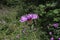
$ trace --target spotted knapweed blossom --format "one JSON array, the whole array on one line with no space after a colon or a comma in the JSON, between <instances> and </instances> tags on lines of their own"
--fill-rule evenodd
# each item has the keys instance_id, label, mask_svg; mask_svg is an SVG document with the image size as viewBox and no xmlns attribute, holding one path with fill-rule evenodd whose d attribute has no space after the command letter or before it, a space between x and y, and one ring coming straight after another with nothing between
<instances>
[{"instance_id":1,"label":"spotted knapweed blossom","mask_svg":"<svg viewBox=\"0 0 60 40\"><path fill-rule=\"evenodd\" d=\"M23 16L21 16L20 22L23 22L28 21L33 19L37 19L38 18L38 14L35 14L31 13Z\"/></svg>"},{"instance_id":2,"label":"spotted knapweed blossom","mask_svg":"<svg viewBox=\"0 0 60 40\"><path fill-rule=\"evenodd\" d=\"M54 37L51 37L50 40L54 40Z\"/></svg>"},{"instance_id":3,"label":"spotted knapweed blossom","mask_svg":"<svg viewBox=\"0 0 60 40\"><path fill-rule=\"evenodd\" d=\"M60 40L60 38L57 39Z\"/></svg>"},{"instance_id":4,"label":"spotted knapweed blossom","mask_svg":"<svg viewBox=\"0 0 60 40\"><path fill-rule=\"evenodd\" d=\"M58 23L54 23L53 25L56 29L59 25Z\"/></svg>"},{"instance_id":5,"label":"spotted knapweed blossom","mask_svg":"<svg viewBox=\"0 0 60 40\"><path fill-rule=\"evenodd\" d=\"M49 35L52 35L52 32L49 32Z\"/></svg>"},{"instance_id":6,"label":"spotted knapweed blossom","mask_svg":"<svg viewBox=\"0 0 60 40\"><path fill-rule=\"evenodd\" d=\"M20 17L22 18L18 21L23 22L27 21L27 17L24 15Z\"/></svg>"}]
</instances>

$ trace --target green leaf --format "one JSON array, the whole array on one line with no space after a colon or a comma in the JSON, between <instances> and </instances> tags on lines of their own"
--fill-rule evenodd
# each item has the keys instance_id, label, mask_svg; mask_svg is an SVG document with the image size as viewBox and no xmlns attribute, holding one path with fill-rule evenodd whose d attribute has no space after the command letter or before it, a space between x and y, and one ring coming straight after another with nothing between
<instances>
[{"instance_id":1,"label":"green leaf","mask_svg":"<svg viewBox=\"0 0 60 40\"><path fill-rule=\"evenodd\" d=\"M57 10L53 10L53 14L54 13L56 14L60 12L56 9Z\"/></svg>"},{"instance_id":2,"label":"green leaf","mask_svg":"<svg viewBox=\"0 0 60 40\"><path fill-rule=\"evenodd\" d=\"M57 22L58 20L59 22L58 18L54 18L54 20L52 20Z\"/></svg>"}]
</instances>

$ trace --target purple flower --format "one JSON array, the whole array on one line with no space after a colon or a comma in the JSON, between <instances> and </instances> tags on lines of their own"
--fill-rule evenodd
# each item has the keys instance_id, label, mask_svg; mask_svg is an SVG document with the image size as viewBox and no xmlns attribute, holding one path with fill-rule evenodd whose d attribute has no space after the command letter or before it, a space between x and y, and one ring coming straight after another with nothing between
<instances>
[{"instance_id":1,"label":"purple flower","mask_svg":"<svg viewBox=\"0 0 60 40\"><path fill-rule=\"evenodd\" d=\"M29 18L33 19L37 19L38 17L38 15L36 14L28 14L27 16L28 20Z\"/></svg>"},{"instance_id":2,"label":"purple flower","mask_svg":"<svg viewBox=\"0 0 60 40\"><path fill-rule=\"evenodd\" d=\"M38 17L38 15L36 14L31 14L33 13L29 14L28 14L21 17L20 22L24 22L32 19L37 19Z\"/></svg>"},{"instance_id":3,"label":"purple flower","mask_svg":"<svg viewBox=\"0 0 60 40\"><path fill-rule=\"evenodd\" d=\"M57 39L60 40L60 38Z\"/></svg>"},{"instance_id":4,"label":"purple flower","mask_svg":"<svg viewBox=\"0 0 60 40\"><path fill-rule=\"evenodd\" d=\"M52 35L52 32L49 32L50 35Z\"/></svg>"},{"instance_id":5,"label":"purple flower","mask_svg":"<svg viewBox=\"0 0 60 40\"><path fill-rule=\"evenodd\" d=\"M34 14L27 14L26 18L27 16L27 20L31 20L33 15Z\"/></svg>"},{"instance_id":6,"label":"purple flower","mask_svg":"<svg viewBox=\"0 0 60 40\"><path fill-rule=\"evenodd\" d=\"M32 19L37 19L38 17L38 15L37 14L33 14Z\"/></svg>"},{"instance_id":7,"label":"purple flower","mask_svg":"<svg viewBox=\"0 0 60 40\"><path fill-rule=\"evenodd\" d=\"M22 18L18 21L23 22L27 21L27 17L25 15L20 17Z\"/></svg>"},{"instance_id":8,"label":"purple flower","mask_svg":"<svg viewBox=\"0 0 60 40\"><path fill-rule=\"evenodd\" d=\"M58 23L54 23L53 25L56 29L59 25Z\"/></svg>"},{"instance_id":9,"label":"purple flower","mask_svg":"<svg viewBox=\"0 0 60 40\"><path fill-rule=\"evenodd\" d=\"M54 37L51 37L50 40L54 40Z\"/></svg>"}]
</instances>

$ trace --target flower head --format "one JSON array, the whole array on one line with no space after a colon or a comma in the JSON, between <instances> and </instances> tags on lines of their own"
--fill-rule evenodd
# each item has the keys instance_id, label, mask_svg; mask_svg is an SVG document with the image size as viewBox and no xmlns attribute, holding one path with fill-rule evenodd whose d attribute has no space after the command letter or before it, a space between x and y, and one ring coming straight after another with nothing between
<instances>
[{"instance_id":1,"label":"flower head","mask_svg":"<svg viewBox=\"0 0 60 40\"><path fill-rule=\"evenodd\" d=\"M38 15L37 14L33 14L32 19L37 19L38 17Z\"/></svg>"},{"instance_id":2,"label":"flower head","mask_svg":"<svg viewBox=\"0 0 60 40\"><path fill-rule=\"evenodd\" d=\"M50 35L52 35L52 32L49 32Z\"/></svg>"},{"instance_id":3,"label":"flower head","mask_svg":"<svg viewBox=\"0 0 60 40\"><path fill-rule=\"evenodd\" d=\"M24 22L32 19L37 19L38 17L38 15L36 14L31 13L26 15L25 15L21 17L20 22Z\"/></svg>"},{"instance_id":4,"label":"flower head","mask_svg":"<svg viewBox=\"0 0 60 40\"><path fill-rule=\"evenodd\" d=\"M54 37L51 37L50 40L54 40Z\"/></svg>"},{"instance_id":5,"label":"flower head","mask_svg":"<svg viewBox=\"0 0 60 40\"><path fill-rule=\"evenodd\" d=\"M34 14L27 14L26 18L27 16L27 20L31 20L33 15Z\"/></svg>"},{"instance_id":6,"label":"flower head","mask_svg":"<svg viewBox=\"0 0 60 40\"><path fill-rule=\"evenodd\" d=\"M29 14L28 13L27 18L36 19L38 18L38 15L36 14Z\"/></svg>"},{"instance_id":7,"label":"flower head","mask_svg":"<svg viewBox=\"0 0 60 40\"><path fill-rule=\"evenodd\" d=\"M57 39L60 40L60 38Z\"/></svg>"},{"instance_id":8,"label":"flower head","mask_svg":"<svg viewBox=\"0 0 60 40\"><path fill-rule=\"evenodd\" d=\"M18 21L23 22L27 21L27 17L25 15L20 17L22 18Z\"/></svg>"},{"instance_id":9,"label":"flower head","mask_svg":"<svg viewBox=\"0 0 60 40\"><path fill-rule=\"evenodd\" d=\"M60 40L60 38L57 39Z\"/></svg>"},{"instance_id":10,"label":"flower head","mask_svg":"<svg viewBox=\"0 0 60 40\"><path fill-rule=\"evenodd\" d=\"M53 25L56 29L59 25L58 23L54 23Z\"/></svg>"}]
</instances>

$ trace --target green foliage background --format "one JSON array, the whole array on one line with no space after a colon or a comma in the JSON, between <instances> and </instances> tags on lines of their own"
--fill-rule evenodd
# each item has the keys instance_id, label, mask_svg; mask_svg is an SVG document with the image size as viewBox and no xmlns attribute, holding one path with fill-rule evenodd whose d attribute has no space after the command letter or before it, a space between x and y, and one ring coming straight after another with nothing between
<instances>
[{"instance_id":1,"label":"green foliage background","mask_svg":"<svg viewBox=\"0 0 60 40\"><path fill-rule=\"evenodd\" d=\"M60 24L60 6L59 2L60 2L59 0L0 0L0 40L50 40L50 36L51 37L48 33L49 31L53 31L55 33L51 36L54 36L56 40L59 36L60 38L59 34L60 36L60 27L56 28L55 28L51 26L50 27L48 30L47 26L50 24L56 23L56 22ZM35 20L32 21L32 24L28 22L24 22L24 23L19 22L20 17L23 15L30 13L30 12L33 13L35 13L39 15L39 19Z\"/></svg>"}]
</instances>

